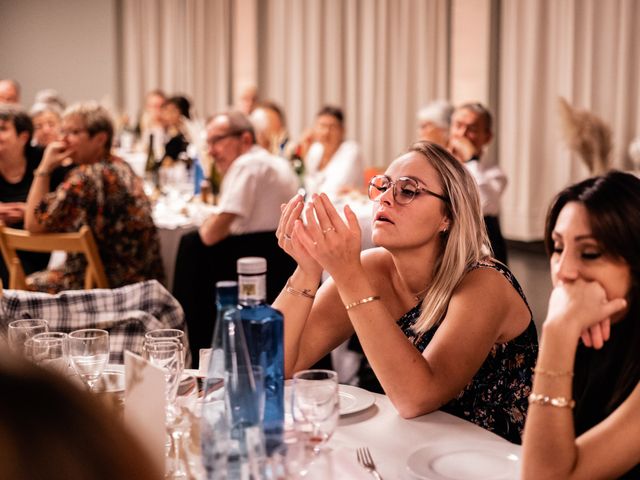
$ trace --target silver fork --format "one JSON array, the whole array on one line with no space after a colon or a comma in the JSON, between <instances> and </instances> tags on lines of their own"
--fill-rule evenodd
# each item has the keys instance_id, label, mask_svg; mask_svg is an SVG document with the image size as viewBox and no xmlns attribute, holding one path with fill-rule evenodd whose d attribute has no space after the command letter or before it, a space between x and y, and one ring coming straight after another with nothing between
<instances>
[{"instance_id":1,"label":"silver fork","mask_svg":"<svg viewBox=\"0 0 640 480\"><path fill-rule=\"evenodd\" d=\"M376 467L370 452L366 446L362 448L357 448L356 453L357 455L357 459L361 466L365 468L372 475L378 480L382 480L381 476L376 469Z\"/></svg>"}]
</instances>

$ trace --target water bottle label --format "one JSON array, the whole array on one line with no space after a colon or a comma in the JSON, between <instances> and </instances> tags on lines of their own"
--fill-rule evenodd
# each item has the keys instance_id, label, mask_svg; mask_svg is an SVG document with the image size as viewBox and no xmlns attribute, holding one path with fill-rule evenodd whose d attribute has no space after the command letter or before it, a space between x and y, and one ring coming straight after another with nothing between
<instances>
[{"instance_id":1,"label":"water bottle label","mask_svg":"<svg viewBox=\"0 0 640 480\"><path fill-rule=\"evenodd\" d=\"M248 276L242 275L239 278L239 291L238 293L240 301L245 300L249 300L262 301L266 299L266 275L252 275Z\"/></svg>"}]
</instances>

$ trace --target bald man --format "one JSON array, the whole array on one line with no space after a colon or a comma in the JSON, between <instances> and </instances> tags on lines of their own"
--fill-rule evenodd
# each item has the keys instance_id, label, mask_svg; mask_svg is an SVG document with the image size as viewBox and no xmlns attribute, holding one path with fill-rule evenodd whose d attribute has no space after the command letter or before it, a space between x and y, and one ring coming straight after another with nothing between
<instances>
[{"instance_id":1,"label":"bald man","mask_svg":"<svg viewBox=\"0 0 640 480\"><path fill-rule=\"evenodd\" d=\"M0 103L18 104L20 101L20 87L17 81L10 79L2 79L0 82Z\"/></svg>"}]
</instances>

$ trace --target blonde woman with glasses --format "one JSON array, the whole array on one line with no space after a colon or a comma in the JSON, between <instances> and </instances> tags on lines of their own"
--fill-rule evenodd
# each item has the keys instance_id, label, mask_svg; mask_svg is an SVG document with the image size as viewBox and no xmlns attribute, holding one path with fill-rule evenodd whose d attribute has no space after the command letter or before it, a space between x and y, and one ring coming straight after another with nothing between
<instances>
[{"instance_id":1,"label":"blonde woman with glasses","mask_svg":"<svg viewBox=\"0 0 640 480\"><path fill-rule=\"evenodd\" d=\"M285 316L285 369L287 377L313 364L355 332L377 380L402 417L411 418L440 409L473 422L518 444L525 419L532 370L537 352L537 334L524 294L509 269L491 258L475 182L462 165L443 148L429 142L418 142L405 154L394 160L383 175L372 178L368 194L373 203L372 241L379 247L360 253L360 230L355 214L345 206L346 223L324 194L315 196L306 208L300 195L285 205L277 233L281 247L296 260L299 266L274 304ZM323 269L332 277L318 287Z\"/></svg>"}]
</instances>

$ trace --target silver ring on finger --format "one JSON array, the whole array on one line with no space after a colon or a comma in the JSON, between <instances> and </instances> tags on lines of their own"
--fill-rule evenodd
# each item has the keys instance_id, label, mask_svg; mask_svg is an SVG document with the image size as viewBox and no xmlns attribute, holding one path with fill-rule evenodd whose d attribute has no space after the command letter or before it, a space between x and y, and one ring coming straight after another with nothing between
<instances>
[{"instance_id":1,"label":"silver ring on finger","mask_svg":"<svg viewBox=\"0 0 640 480\"><path fill-rule=\"evenodd\" d=\"M331 226L322 230L323 235L325 235L329 232L331 231L336 232L336 228L332 226Z\"/></svg>"}]
</instances>

